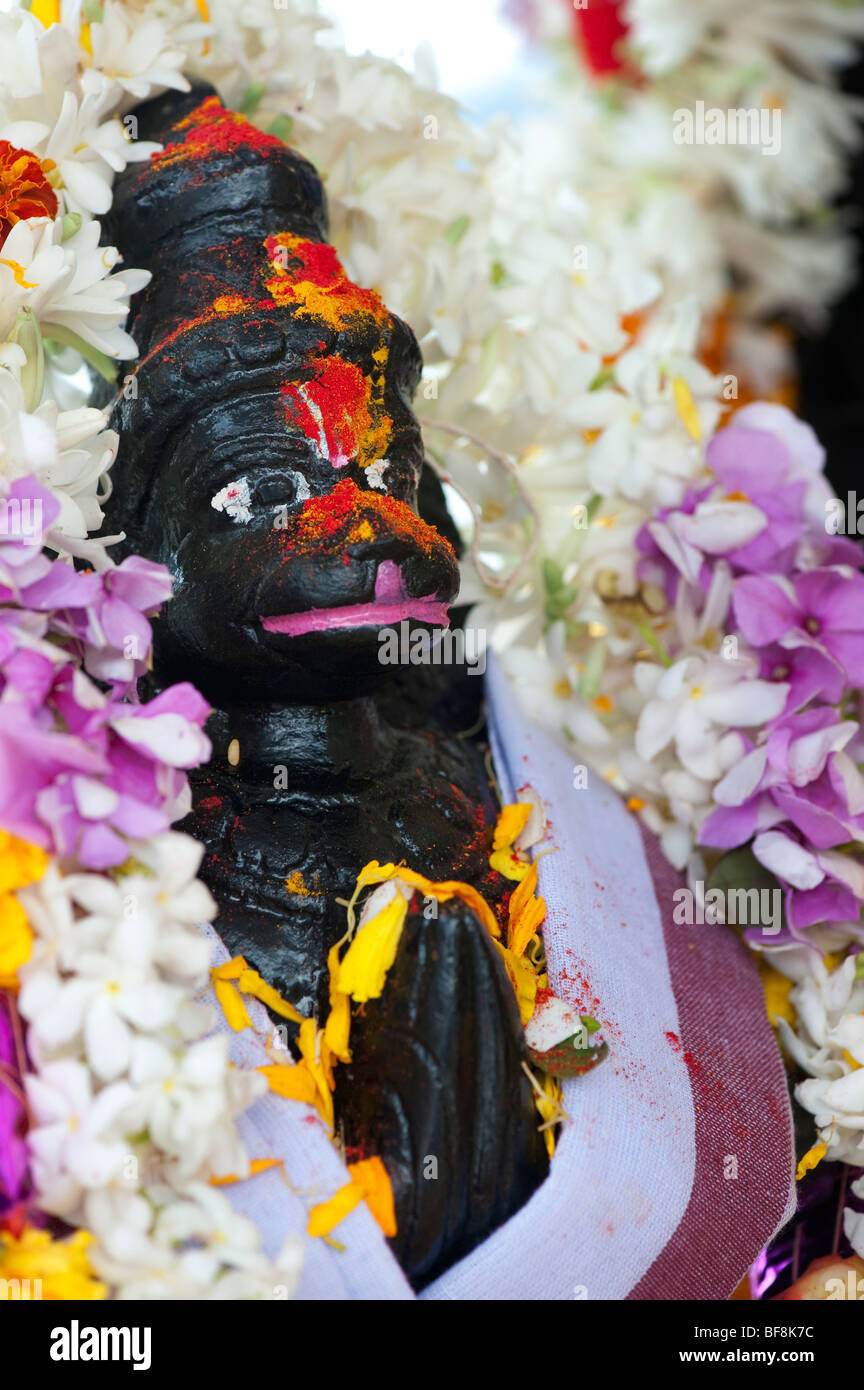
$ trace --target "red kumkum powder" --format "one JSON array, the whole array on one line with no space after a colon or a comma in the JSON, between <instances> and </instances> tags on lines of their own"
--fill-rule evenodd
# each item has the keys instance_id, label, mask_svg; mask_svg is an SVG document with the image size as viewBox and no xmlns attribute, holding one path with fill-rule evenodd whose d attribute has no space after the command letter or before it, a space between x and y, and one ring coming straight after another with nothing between
<instances>
[{"instance_id":1,"label":"red kumkum powder","mask_svg":"<svg viewBox=\"0 0 864 1390\"><path fill-rule=\"evenodd\" d=\"M256 150L264 157L275 149L285 149L284 142L279 137L260 131L242 115L225 109L217 97L208 97L186 117L177 123L172 130L189 132L184 140L167 143L162 150L151 155L152 163L161 169L188 160L201 160L213 153L227 153L239 147Z\"/></svg>"}]
</instances>

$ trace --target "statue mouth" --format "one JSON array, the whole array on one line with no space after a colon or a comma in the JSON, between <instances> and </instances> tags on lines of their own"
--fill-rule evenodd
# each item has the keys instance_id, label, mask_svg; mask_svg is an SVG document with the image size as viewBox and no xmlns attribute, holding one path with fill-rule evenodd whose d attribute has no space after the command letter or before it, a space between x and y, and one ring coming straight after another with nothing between
<instances>
[{"instance_id":1,"label":"statue mouth","mask_svg":"<svg viewBox=\"0 0 864 1390\"><path fill-rule=\"evenodd\" d=\"M410 618L443 628L449 626L447 604L433 594L413 598L407 592L400 568L392 559L379 562L376 574L373 600L361 603L319 608L279 615L262 615L259 619L265 632L294 637L310 634L368 627L388 627Z\"/></svg>"}]
</instances>

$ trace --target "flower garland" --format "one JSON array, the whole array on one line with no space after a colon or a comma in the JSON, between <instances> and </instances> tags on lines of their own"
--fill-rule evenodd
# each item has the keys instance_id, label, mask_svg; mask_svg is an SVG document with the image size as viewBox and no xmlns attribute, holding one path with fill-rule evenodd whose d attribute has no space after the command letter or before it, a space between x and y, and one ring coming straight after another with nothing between
<instances>
[{"instance_id":1,"label":"flower garland","mask_svg":"<svg viewBox=\"0 0 864 1390\"><path fill-rule=\"evenodd\" d=\"M631 218L645 241L645 260L679 295L693 293L706 310L715 309L735 283L735 318L743 319L740 349L754 366L753 324L759 317L785 311L811 324L824 321L827 308L855 278L855 251L831 202L847 188L849 156L861 143L859 104L840 90L841 70L855 62L864 30L862 7L837 0L690 0L596 0L581 6L568 0L523 0L522 25L559 60L559 81L551 97L555 120L543 122L546 150L531 148L593 202L608 227ZM730 111L748 113L740 134L724 124Z\"/></svg>"},{"instance_id":2,"label":"flower garland","mask_svg":"<svg viewBox=\"0 0 864 1390\"><path fill-rule=\"evenodd\" d=\"M100 412L84 408L76 369L84 360L107 376L136 349L122 328L130 295L147 281L97 242L115 170L153 153L123 117L141 99L200 74L262 128L289 138L326 173L334 240L352 278L373 287L418 330L427 364L421 391L433 463L471 505L488 561L463 588L522 694L620 791L698 888L725 861L713 850L740 846L786 890L786 922L770 957L796 984L789 997L806 1023L782 1025L789 1050L814 1079L798 1088L830 1154L855 1163L863 1143L857 959L861 823L854 665L858 551L826 530L821 452L810 431L781 406L751 405L718 430L738 387L700 362L698 296L680 297L678 271L658 265L643 227L563 186L550 196L547 176L505 129L475 130L443 96L393 65L324 43L315 0L270 0L39 1L0 16L0 466L5 504L42 513L26 537L2 538L1 753L22 775L2 801L4 910L0 965L7 988L0 1023L0 1120L15 1135L30 1106L29 1174L19 1145L0 1179L15 1209L58 1216L81 1231L60 1245L34 1223L6 1230L0 1272L30 1267L47 1240L59 1271L88 1293L128 1297L268 1296L297 1282L297 1246L267 1262L253 1227L235 1215L210 1178L251 1172L233 1122L268 1081L233 1069L196 996L207 981L205 948L192 928L216 910L195 877L201 849L168 828L186 809L184 769L207 756L203 701L187 686L138 706L133 689L149 658L150 616L169 593L166 575L140 559L113 566L96 531L117 441ZM664 237L721 261L702 218L693 237ZM381 1200L376 1176L363 1172L342 1202ZM757 584L792 627L768 629L759 621ZM847 1232L860 1249L861 1227L850 1213Z\"/></svg>"}]
</instances>

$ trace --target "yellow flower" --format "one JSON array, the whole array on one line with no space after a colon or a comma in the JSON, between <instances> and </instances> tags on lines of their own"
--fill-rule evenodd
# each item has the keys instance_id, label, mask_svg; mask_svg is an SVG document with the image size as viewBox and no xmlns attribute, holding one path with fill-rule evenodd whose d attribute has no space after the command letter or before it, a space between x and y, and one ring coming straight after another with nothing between
<instances>
[{"instance_id":1,"label":"yellow flower","mask_svg":"<svg viewBox=\"0 0 864 1390\"><path fill-rule=\"evenodd\" d=\"M16 898L11 893L0 898L0 988L15 989L18 985L18 969L27 962L31 954L33 938L24 910Z\"/></svg>"},{"instance_id":2,"label":"yellow flower","mask_svg":"<svg viewBox=\"0 0 864 1390\"><path fill-rule=\"evenodd\" d=\"M30 11L46 29L51 25L60 22L60 0L32 0Z\"/></svg>"},{"instance_id":3,"label":"yellow flower","mask_svg":"<svg viewBox=\"0 0 864 1390\"><path fill-rule=\"evenodd\" d=\"M29 1280L32 1297L35 1279L41 1281L41 1298L45 1300L66 1301L92 1301L107 1298L107 1288L93 1277L86 1252L94 1237L87 1231L80 1228L70 1239L54 1241L48 1232L32 1227L26 1227L19 1239L6 1232L0 1232L0 1278L7 1280L7 1293L14 1298L16 1293L8 1288L12 1280Z\"/></svg>"},{"instance_id":4,"label":"yellow flower","mask_svg":"<svg viewBox=\"0 0 864 1390\"><path fill-rule=\"evenodd\" d=\"M47 866L48 857L42 849L0 830L0 893L4 894L25 886L41 878Z\"/></svg>"},{"instance_id":5,"label":"yellow flower","mask_svg":"<svg viewBox=\"0 0 864 1390\"><path fill-rule=\"evenodd\" d=\"M15 989L18 985L18 970L30 958L33 938L23 907L13 895L19 889L39 879L44 873L48 860L45 851L0 830L0 988Z\"/></svg>"}]
</instances>

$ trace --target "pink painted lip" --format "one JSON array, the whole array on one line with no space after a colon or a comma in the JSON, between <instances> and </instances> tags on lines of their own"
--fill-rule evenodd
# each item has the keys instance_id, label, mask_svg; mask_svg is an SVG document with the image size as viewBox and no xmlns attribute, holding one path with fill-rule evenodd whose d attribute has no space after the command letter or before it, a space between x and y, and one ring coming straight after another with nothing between
<instances>
[{"instance_id":1,"label":"pink painted lip","mask_svg":"<svg viewBox=\"0 0 864 1390\"><path fill-rule=\"evenodd\" d=\"M330 608L320 608L282 615L261 616L260 621L265 631L295 637L312 633L371 626L391 626L411 617L436 626L449 627L447 605L433 595L413 599L407 593L399 567L392 561L382 561L376 571L375 601Z\"/></svg>"}]
</instances>

